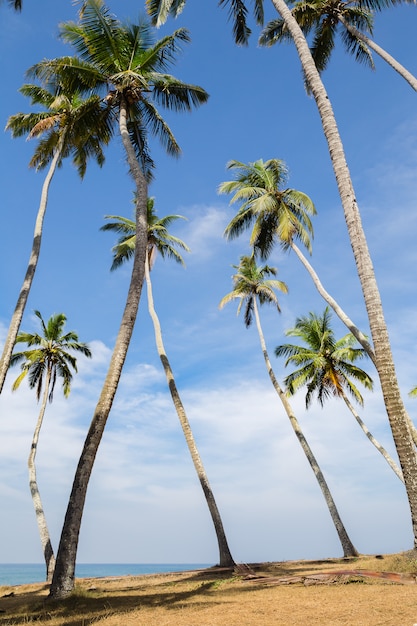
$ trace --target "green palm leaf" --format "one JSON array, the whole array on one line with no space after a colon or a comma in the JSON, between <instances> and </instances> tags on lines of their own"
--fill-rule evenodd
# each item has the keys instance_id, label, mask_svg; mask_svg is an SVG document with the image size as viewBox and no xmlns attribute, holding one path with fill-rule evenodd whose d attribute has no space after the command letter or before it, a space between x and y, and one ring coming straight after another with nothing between
<instances>
[{"instance_id":1,"label":"green palm leaf","mask_svg":"<svg viewBox=\"0 0 417 626\"><path fill-rule=\"evenodd\" d=\"M305 317L297 318L295 326L287 331L285 335L299 338L304 345L290 344L279 345L275 350L275 356L286 358L285 366L292 364L297 368L285 378L288 394L292 395L302 387L307 387L306 400L306 407L309 407L315 394L321 406L327 398L335 396L342 396L345 390L362 406L363 398L355 383L359 382L366 388L372 390L373 382L369 375L355 364L358 359L362 359L368 355L363 348L356 347L356 340L351 333L336 341L331 326L331 310L327 307L321 316L311 313Z\"/></svg>"},{"instance_id":2,"label":"green palm leaf","mask_svg":"<svg viewBox=\"0 0 417 626\"><path fill-rule=\"evenodd\" d=\"M313 203L307 195L297 190L280 188L287 182L288 171L284 162L277 159L272 159L265 162L261 160L247 164L237 161L230 161L227 167L235 172L235 179L221 183L218 189L219 193L233 194L229 204L241 203L239 211L225 229L225 236L229 239L234 239L248 228L253 225L250 243L256 253L260 254L262 259L266 259L271 252L274 244L278 241L283 249L287 249L295 238L300 241L311 251L311 239L313 235L313 229L310 216L315 215L316 211Z\"/></svg>"}]
</instances>

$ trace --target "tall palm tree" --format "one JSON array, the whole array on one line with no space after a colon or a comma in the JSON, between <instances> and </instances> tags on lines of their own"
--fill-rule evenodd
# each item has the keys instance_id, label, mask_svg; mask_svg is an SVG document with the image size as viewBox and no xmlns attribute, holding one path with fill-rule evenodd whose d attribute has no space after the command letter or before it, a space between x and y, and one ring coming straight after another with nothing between
<instances>
[{"instance_id":1,"label":"tall palm tree","mask_svg":"<svg viewBox=\"0 0 417 626\"><path fill-rule=\"evenodd\" d=\"M347 51L355 56L358 61L362 61L373 69L374 65L370 49L375 52L406 80L413 89L417 91L417 78L381 47L370 37L373 33L373 12L361 2L348 4L339 0L297 0L291 10L293 15L306 35L314 30L314 36L311 50L313 58L320 73L326 68L335 45L335 37L340 25L342 28L341 37ZM270 46L278 42L290 39L286 25L283 19L277 19L268 23L261 34L259 41L261 45Z\"/></svg>"},{"instance_id":2,"label":"tall palm tree","mask_svg":"<svg viewBox=\"0 0 417 626\"><path fill-rule=\"evenodd\" d=\"M78 341L78 336L73 330L64 334L64 328L66 321L66 316L62 313L51 316L46 325L39 311L35 311L35 315L39 318L43 334L20 332L17 337L16 344L27 344L27 349L19 352L14 352L11 359L10 366L20 363L22 372L13 383L13 390L17 390L22 382L27 376L30 388L36 390L37 401L42 397L39 415L32 439L31 448L28 460L29 478L29 483L46 566L46 575L47 581L51 582L55 564L55 557L51 542L37 481L36 468L36 459L39 437L45 413L47 402L52 402L57 379L61 377L64 396L69 397L73 372L77 372L76 358L71 354L74 352L82 354L87 357L92 357L91 352L87 344Z\"/></svg>"},{"instance_id":3,"label":"tall palm tree","mask_svg":"<svg viewBox=\"0 0 417 626\"><path fill-rule=\"evenodd\" d=\"M271 252L275 243L279 243L284 250L292 249L310 275L317 290L361 344L375 363L375 357L372 347L366 337L357 327L331 295L326 291L315 271L295 241L300 241L311 254L312 246L313 229L310 217L316 215L316 209L311 199L302 192L285 187L288 177L288 168L282 160L272 159L266 161L260 160L247 164L236 161L229 161L227 168L235 172L235 180L220 183L218 193L233 194L229 204L241 203L239 211L225 229L225 236L230 240L237 237L248 228L252 226L250 244L262 259L266 259Z\"/></svg>"},{"instance_id":4,"label":"tall palm tree","mask_svg":"<svg viewBox=\"0 0 417 626\"><path fill-rule=\"evenodd\" d=\"M345 556L354 556L358 554L346 531L326 481L314 455L303 433L286 395L280 386L273 371L266 345L260 321L257 300L261 305L267 303L275 305L279 311L279 304L274 289L278 289L285 293L287 289L286 285L280 281L268 279L267 276L276 276L276 269L266 265L261 267L256 265L255 256L241 256L239 266L234 266L238 271L233 277L234 289L223 298L220 303L220 309L229 302L236 299L240 300L238 308L238 314L244 305L244 316L245 326L250 327L254 316L266 366L271 382L281 401L289 419L292 427L311 467L314 473L324 497L337 532Z\"/></svg>"},{"instance_id":5,"label":"tall palm tree","mask_svg":"<svg viewBox=\"0 0 417 626\"><path fill-rule=\"evenodd\" d=\"M285 0L271 0L272 4L284 21L297 50L306 84L316 103L326 140L343 210L350 241L363 294L369 322L375 355L375 360L389 422L404 478L410 513L415 548L417 548L417 455L411 431L410 421L401 396L380 294L363 226L350 171L346 159L344 149L331 102L314 61L305 36L293 15ZM220 4L228 6L234 22L235 40L240 43L246 44L251 30L247 28L246 19L247 9L244 0L221 0ZM148 11L155 23L161 23L170 14L176 15L185 6L185 0L147 0ZM380 0L367 0L363 4L377 10L395 3L395 0L384 2ZM263 0L254 0L255 18L259 24L263 24Z\"/></svg>"},{"instance_id":6,"label":"tall palm tree","mask_svg":"<svg viewBox=\"0 0 417 626\"><path fill-rule=\"evenodd\" d=\"M149 313L153 322L157 350L164 369L169 389L194 466L196 471L208 506L215 530L219 549L219 566L224 567L233 567L234 561L227 540L219 510L195 441L188 418L177 387L171 366L165 350L160 323L154 304L150 271L157 252L164 258L168 257L183 265L184 261L177 248L188 251L188 247L183 241L169 233L167 228L173 221L184 218L179 215L169 215L159 219L154 210L154 198L148 198L148 252L145 265L145 276L147 287ZM123 217L112 215L105 218L117 220L103 225L102 230L109 230L121 233L118 243L113 247L113 262L111 267L112 271L133 256L136 234L134 222Z\"/></svg>"},{"instance_id":7,"label":"tall palm tree","mask_svg":"<svg viewBox=\"0 0 417 626\"><path fill-rule=\"evenodd\" d=\"M49 165L42 188L39 206L36 218L29 262L10 323L0 362L0 394L2 389L10 363L10 359L23 316L35 274L40 254L44 220L46 212L50 185L57 168L61 166L64 158L71 156L81 178L85 175L88 159L93 157L101 167L104 161L103 147L109 142L112 132L102 102L96 94L84 98L78 89L66 89L57 81L45 88L35 84L24 84L20 90L22 94L30 98L32 105L40 105L41 111L15 114L8 119L6 129L11 131L14 137L40 138L29 166L38 169L43 169Z\"/></svg>"},{"instance_id":8,"label":"tall palm tree","mask_svg":"<svg viewBox=\"0 0 417 626\"><path fill-rule=\"evenodd\" d=\"M180 50L179 43L190 41L187 31L181 29L155 42L152 28L146 21L139 24L122 23L112 16L102 0L86 0L81 7L79 23L72 22L61 25L61 37L68 43L72 44L79 56L42 61L31 69L39 78L47 82L51 76L58 76L68 85L74 84L104 95L108 107L118 122L130 172L134 180L136 197L136 244L131 279L121 323L104 384L93 416L76 471L58 548L55 571L49 594L54 599L68 595L73 589L78 540L87 489L97 452L116 392L136 319L144 277L147 246L147 206L148 188L153 162L149 154L148 133L158 136L169 154L178 155L180 150L172 132L157 109L156 104L177 111L188 111L207 100L208 94L200 87L184 83L165 72L174 63Z\"/></svg>"},{"instance_id":9,"label":"tall palm tree","mask_svg":"<svg viewBox=\"0 0 417 626\"><path fill-rule=\"evenodd\" d=\"M275 356L280 357L287 357L285 366L293 364L298 368L285 378L285 384L289 394L293 395L302 387L307 386L306 401L306 408L310 408L314 394L322 407L325 400L331 397L338 397L342 398L364 433L385 459L391 468L403 483L403 478L401 470L389 454L371 433L356 411L348 397L347 392L357 401L359 405L363 406L363 397L354 381L358 381L366 388L371 390L373 386L373 381L367 373L355 364L356 361L365 357L366 353L363 349L356 346L356 339L352 334L348 334L336 341L331 324L331 313L327 306L322 315L311 313L307 316L298 318L294 327L286 331L286 335L300 339L305 345L283 344L275 348Z\"/></svg>"}]
</instances>

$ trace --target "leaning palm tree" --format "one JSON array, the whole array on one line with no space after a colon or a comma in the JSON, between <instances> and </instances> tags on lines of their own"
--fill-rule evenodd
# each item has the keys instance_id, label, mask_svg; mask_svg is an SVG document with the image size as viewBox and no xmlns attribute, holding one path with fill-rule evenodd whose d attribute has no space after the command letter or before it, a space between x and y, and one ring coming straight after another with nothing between
<instances>
[{"instance_id":1,"label":"leaning palm tree","mask_svg":"<svg viewBox=\"0 0 417 626\"><path fill-rule=\"evenodd\" d=\"M177 247L188 252L189 248L183 241L169 233L167 228L173 221L184 218L179 215L169 215L159 219L154 210L154 198L148 198L148 251L145 264L145 276L147 287L149 313L153 322L157 350L164 369L169 389L193 463L205 497L213 523L217 539L219 551L219 567L231 567L235 564L228 545L220 513L193 435L190 424L176 384L171 366L165 350L160 323L154 304L150 271L154 262L157 252L164 258L169 257L184 266L184 261ZM117 244L113 248L113 262L111 268L113 270L132 257L134 252L136 232L134 222L123 217L111 215L105 218L117 220L104 225L101 230L110 230L121 234Z\"/></svg>"},{"instance_id":2,"label":"leaning palm tree","mask_svg":"<svg viewBox=\"0 0 417 626\"><path fill-rule=\"evenodd\" d=\"M357 60L363 62L373 69L374 65L370 49L375 52L406 80L413 89L417 91L417 78L372 39L373 29L373 11L361 2L351 3L346 3L339 0L298 0L290 10L306 36L313 30L314 31L311 49L312 55L318 69L321 73L327 66L335 45L335 38L340 25L342 29L341 37L347 51L355 56ZM268 23L263 30L259 40L260 45L270 46L278 42L291 40L287 27L283 19L277 19Z\"/></svg>"},{"instance_id":3,"label":"leaning palm tree","mask_svg":"<svg viewBox=\"0 0 417 626\"><path fill-rule=\"evenodd\" d=\"M23 316L35 274L40 254L44 220L46 212L50 185L57 168L61 166L64 158L71 156L81 178L85 175L88 158L93 157L101 167L104 162L103 146L109 143L112 132L103 104L97 95L90 95L84 99L78 89L66 89L57 81L45 88L35 84L25 84L20 90L22 94L29 97L32 105L39 105L42 109L37 112L15 114L8 119L6 129L12 132L13 137L40 138L29 165L39 170L49 165L42 188L39 206L36 218L29 262L10 323L0 362L0 394L2 389L10 363L10 359Z\"/></svg>"},{"instance_id":4,"label":"leaning palm tree","mask_svg":"<svg viewBox=\"0 0 417 626\"><path fill-rule=\"evenodd\" d=\"M136 319L144 277L147 246L147 209L148 183L153 165L149 150L148 133L158 137L169 154L178 155L180 150L172 132L157 109L157 104L176 111L188 111L207 100L208 94L200 87L184 83L165 72L175 61L180 49L179 44L190 41L187 31L180 29L156 42L152 28L146 21L139 24L123 23L116 19L101 0L86 0L81 7L79 23L72 22L61 25L61 37L68 43L73 45L79 57L67 57L43 61L32 68L32 72L40 79L47 82L57 74L66 85L76 85L103 94L108 107L118 124L130 172L135 182L136 202L135 220L136 226L136 244L131 279L120 327L103 387L93 416L76 471L58 548L55 571L49 595L54 598L67 596L74 587L75 566L79 534L88 485L95 459L116 392Z\"/></svg>"},{"instance_id":5,"label":"leaning palm tree","mask_svg":"<svg viewBox=\"0 0 417 626\"><path fill-rule=\"evenodd\" d=\"M292 249L309 274L317 290L361 344L374 362L375 358L372 347L366 337L357 327L331 295L326 291L317 274L295 241L301 242L311 254L313 231L311 217L316 214L316 209L311 199L305 193L285 186L288 179L288 168L282 160L272 159L264 161L260 159L248 164L233 160L226 166L236 174L234 180L221 183L218 189L219 193L233 194L229 204L241 203L239 210L225 229L225 236L230 240L234 239L247 229L252 226L250 244L263 260L267 259L276 243L284 250Z\"/></svg>"},{"instance_id":6,"label":"leaning palm tree","mask_svg":"<svg viewBox=\"0 0 417 626\"><path fill-rule=\"evenodd\" d=\"M280 357L286 357L285 366L292 364L298 368L287 376L284 381L289 395L293 395L302 387L307 387L306 400L306 408L310 407L315 394L321 406L331 397L341 397L367 437L381 454L399 479L403 482L403 478L401 470L386 450L374 437L356 411L346 392L348 392L359 405L363 406L363 397L354 381L358 381L367 389L373 389L373 381L367 373L355 364L356 361L365 357L366 353L363 349L356 346L356 339L352 334L348 334L336 341L331 324L331 314L327 306L322 315L311 313L307 316L298 318L294 327L286 331L286 335L300 339L305 345L283 344L275 348L275 356Z\"/></svg>"},{"instance_id":7,"label":"leaning palm tree","mask_svg":"<svg viewBox=\"0 0 417 626\"><path fill-rule=\"evenodd\" d=\"M267 259L275 243L279 243L282 249L293 251L307 271L319 293L361 345L376 367L376 359L374 351L368 339L354 323L340 305L324 287L319 277L296 241L300 241L310 253L312 249L311 240L313 236L313 229L310 217L316 214L315 206L310 198L302 192L285 187L288 176L287 166L282 160L272 159L266 161L260 160L247 164L233 160L228 163L228 169L235 172L235 180L220 183L219 193L233 194L230 204L241 203L239 211L225 229L225 236L231 240L237 237L248 228L252 226L250 243L261 258ZM407 414L407 419L413 441L417 446L417 430Z\"/></svg>"},{"instance_id":8,"label":"leaning palm tree","mask_svg":"<svg viewBox=\"0 0 417 626\"><path fill-rule=\"evenodd\" d=\"M36 390L37 401L42 397L39 415L32 439L31 448L28 460L29 476L29 483L39 531L42 549L46 565L46 580L51 582L55 564L55 558L53 550L37 481L36 466L36 457L40 433L48 400L52 402L55 388L58 378L62 378L62 383L64 396L69 397L73 372L77 372L76 358L71 353L76 352L88 357L92 356L88 345L78 341L78 336L73 330L64 334L64 328L66 321L66 317L63 313L52 315L46 324L39 311L35 311L35 315L39 318L43 334L20 332L17 337L16 344L27 344L27 349L13 353L10 366L21 363L21 373L13 384L12 390L17 390L22 382L27 376L30 388Z\"/></svg>"},{"instance_id":9,"label":"leaning palm tree","mask_svg":"<svg viewBox=\"0 0 417 626\"><path fill-rule=\"evenodd\" d=\"M270 379L282 403L299 442L314 473L324 497L339 538L345 556L354 556L358 553L349 537L341 519L327 483L312 451L303 433L286 395L279 385L272 368L261 325L257 301L260 305L268 303L276 306L280 310L278 300L274 290L277 289L285 293L287 289L285 283L267 277L276 275L276 269L268 266L257 266L254 255L241 257L239 266L234 266L238 271L233 277L234 289L220 301L220 308L232 300L239 299L238 314L244 305L244 319L246 327L250 326L254 316L255 319L265 362Z\"/></svg>"},{"instance_id":10,"label":"leaning palm tree","mask_svg":"<svg viewBox=\"0 0 417 626\"><path fill-rule=\"evenodd\" d=\"M378 285L363 226L350 171L346 159L343 145L330 99L314 61L305 36L285 0L271 0L272 4L284 21L290 36L295 44L308 90L313 96L318 109L341 201L348 233L365 302L375 354L375 360L389 422L404 478L410 512L415 547L417 548L417 455L411 431L410 420L405 408L401 395ZM220 4L229 7L234 23L235 40L241 44L247 43L250 33L246 20L248 10L244 0L220 0ZM186 0L147 0L147 8L155 24L162 24L170 14L175 16L183 9ZM380 0L366 0L362 5L378 10L395 4L395 0L384 2ZM263 0L254 0L254 15L258 24L263 24Z\"/></svg>"}]
</instances>

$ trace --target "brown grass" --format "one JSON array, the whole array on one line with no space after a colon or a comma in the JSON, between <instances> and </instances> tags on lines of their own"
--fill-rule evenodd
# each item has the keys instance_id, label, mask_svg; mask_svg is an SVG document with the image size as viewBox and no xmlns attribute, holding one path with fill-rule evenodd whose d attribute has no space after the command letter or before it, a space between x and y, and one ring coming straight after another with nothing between
<instances>
[{"instance_id":1,"label":"brown grass","mask_svg":"<svg viewBox=\"0 0 417 626\"><path fill-rule=\"evenodd\" d=\"M47 602L48 588L46 584L23 585L14 587L0 587L0 626L9 626L17 624L47 624L51 626L86 626L92 624L103 626L341 626L417 626L417 553L409 552L398 555L362 556L355 559L331 559L319 561L294 561L275 563L252 564L250 571L234 572L217 568L169 574L114 578L86 579L78 580L74 594L62 602ZM361 575L361 570L376 572L403 572L402 581L398 583L385 579ZM324 572L327 576L316 576Z\"/></svg>"}]
</instances>

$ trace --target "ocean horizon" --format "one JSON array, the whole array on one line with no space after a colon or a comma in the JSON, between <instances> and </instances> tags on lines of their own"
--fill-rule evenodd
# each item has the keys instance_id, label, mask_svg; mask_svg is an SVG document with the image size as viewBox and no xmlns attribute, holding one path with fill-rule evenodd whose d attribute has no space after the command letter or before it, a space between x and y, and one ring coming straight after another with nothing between
<instances>
[{"instance_id":1,"label":"ocean horizon","mask_svg":"<svg viewBox=\"0 0 417 626\"><path fill-rule=\"evenodd\" d=\"M195 563L143 564L92 564L80 563L76 565L75 578L88 578L92 577L97 578L132 575L133 576L191 570L196 569L202 569L213 566L213 564ZM45 582L46 570L44 563L30 564L14 563L16 564L0 564L0 586L13 586L34 583Z\"/></svg>"}]
</instances>

